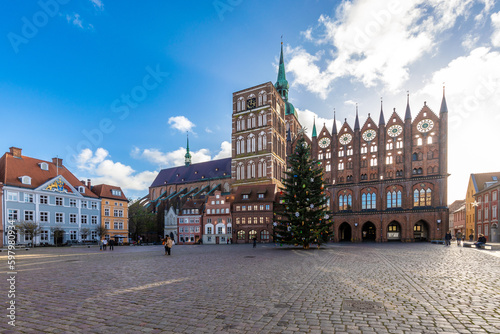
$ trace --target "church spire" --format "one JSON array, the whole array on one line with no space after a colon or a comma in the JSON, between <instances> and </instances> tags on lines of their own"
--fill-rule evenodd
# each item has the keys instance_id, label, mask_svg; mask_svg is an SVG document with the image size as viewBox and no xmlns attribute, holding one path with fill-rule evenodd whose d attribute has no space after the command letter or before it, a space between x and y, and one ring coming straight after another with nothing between
<instances>
[{"instance_id":1,"label":"church spire","mask_svg":"<svg viewBox=\"0 0 500 334\"><path fill-rule=\"evenodd\" d=\"M283 42L281 42L281 52L280 57L279 70L277 80L275 84L275 87L278 91L285 102L288 100L288 93L289 85L287 79L286 81L286 76L284 63L283 50Z\"/></svg>"},{"instance_id":2,"label":"church spire","mask_svg":"<svg viewBox=\"0 0 500 334\"><path fill-rule=\"evenodd\" d=\"M187 150L185 156L185 166L190 166L191 162L191 155L189 149L189 139L187 134Z\"/></svg>"},{"instance_id":3,"label":"church spire","mask_svg":"<svg viewBox=\"0 0 500 334\"><path fill-rule=\"evenodd\" d=\"M411 120L411 113L409 103L409 92L407 92L407 104L405 116L405 121L408 120L412 121Z\"/></svg>"},{"instance_id":4,"label":"church spire","mask_svg":"<svg viewBox=\"0 0 500 334\"><path fill-rule=\"evenodd\" d=\"M381 108L379 122L379 126L384 125L385 125L385 121L383 113L383 102L381 97Z\"/></svg>"},{"instance_id":5,"label":"church spire","mask_svg":"<svg viewBox=\"0 0 500 334\"><path fill-rule=\"evenodd\" d=\"M336 112L334 107L334 119L333 123L332 134L336 134L335 135L337 134L336 119Z\"/></svg>"},{"instance_id":6,"label":"church spire","mask_svg":"<svg viewBox=\"0 0 500 334\"><path fill-rule=\"evenodd\" d=\"M317 137L317 133L315 123L315 117L313 123L312 138L313 138Z\"/></svg>"},{"instance_id":7,"label":"church spire","mask_svg":"<svg viewBox=\"0 0 500 334\"><path fill-rule=\"evenodd\" d=\"M354 131L359 130L360 128L359 124L358 111L358 106L356 103L356 116L355 120Z\"/></svg>"},{"instance_id":8,"label":"church spire","mask_svg":"<svg viewBox=\"0 0 500 334\"><path fill-rule=\"evenodd\" d=\"M440 110L440 114L448 113L447 105L445 97L445 86L443 86L443 96Z\"/></svg>"}]
</instances>

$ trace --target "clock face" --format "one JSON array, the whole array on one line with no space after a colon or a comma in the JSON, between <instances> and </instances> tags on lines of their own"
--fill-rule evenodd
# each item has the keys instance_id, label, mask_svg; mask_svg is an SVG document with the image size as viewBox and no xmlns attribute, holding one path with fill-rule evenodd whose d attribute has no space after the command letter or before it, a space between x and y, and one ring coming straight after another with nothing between
<instances>
[{"instance_id":1,"label":"clock face","mask_svg":"<svg viewBox=\"0 0 500 334\"><path fill-rule=\"evenodd\" d=\"M330 144L330 139L326 137L322 137L324 138L321 138L319 142L319 146L322 148L325 148L329 146Z\"/></svg>"},{"instance_id":2,"label":"clock face","mask_svg":"<svg viewBox=\"0 0 500 334\"><path fill-rule=\"evenodd\" d=\"M342 145L346 145L350 143L352 139L352 135L350 134L344 134L340 136L339 141Z\"/></svg>"},{"instance_id":3,"label":"clock face","mask_svg":"<svg viewBox=\"0 0 500 334\"><path fill-rule=\"evenodd\" d=\"M389 127L388 131L388 135L392 137L395 137L399 136L402 132L402 126L398 125L393 125Z\"/></svg>"},{"instance_id":4,"label":"clock face","mask_svg":"<svg viewBox=\"0 0 500 334\"><path fill-rule=\"evenodd\" d=\"M428 119L424 119L417 124L417 130L423 133L430 131L433 128L434 124L432 120Z\"/></svg>"},{"instance_id":5,"label":"clock face","mask_svg":"<svg viewBox=\"0 0 500 334\"><path fill-rule=\"evenodd\" d=\"M376 136L376 131L372 129L368 129L370 130L366 130L362 135L362 136L365 141L369 141L373 140Z\"/></svg>"},{"instance_id":6,"label":"clock face","mask_svg":"<svg viewBox=\"0 0 500 334\"><path fill-rule=\"evenodd\" d=\"M255 98L251 98L247 100L247 107L248 109L252 109L256 107L256 98L254 97Z\"/></svg>"}]
</instances>

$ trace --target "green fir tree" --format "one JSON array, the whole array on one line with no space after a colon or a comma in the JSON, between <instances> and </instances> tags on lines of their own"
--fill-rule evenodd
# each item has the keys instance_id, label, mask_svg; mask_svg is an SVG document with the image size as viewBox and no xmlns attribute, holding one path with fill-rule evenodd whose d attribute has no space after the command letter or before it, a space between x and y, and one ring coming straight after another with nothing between
<instances>
[{"instance_id":1,"label":"green fir tree","mask_svg":"<svg viewBox=\"0 0 500 334\"><path fill-rule=\"evenodd\" d=\"M333 223L326 205L328 200L324 192L323 177L323 171L319 163L311 158L311 149L303 137L299 137L294 153L288 157L288 164L289 168L283 181L284 188L281 188L280 202L276 211L275 233L276 241L280 243L296 245L300 245L305 249L309 249L309 244L314 243L319 246L328 240L331 227Z\"/></svg>"}]
</instances>

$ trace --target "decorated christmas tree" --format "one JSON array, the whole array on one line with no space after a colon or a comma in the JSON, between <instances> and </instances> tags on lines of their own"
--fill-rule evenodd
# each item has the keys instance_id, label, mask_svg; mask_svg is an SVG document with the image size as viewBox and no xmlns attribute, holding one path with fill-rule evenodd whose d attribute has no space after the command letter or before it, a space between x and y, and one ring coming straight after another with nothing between
<instances>
[{"instance_id":1,"label":"decorated christmas tree","mask_svg":"<svg viewBox=\"0 0 500 334\"><path fill-rule=\"evenodd\" d=\"M294 153L288 157L288 169L283 180L283 186L280 193L280 203L277 208L275 214L275 237L277 242L287 244L300 245L307 250L312 242L319 246L328 240L330 229L333 224L326 205L328 200L324 191L323 180L323 171L319 163L311 157L311 148L306 142L302 135L297 142Z\"/></svg>"}]
</instances>

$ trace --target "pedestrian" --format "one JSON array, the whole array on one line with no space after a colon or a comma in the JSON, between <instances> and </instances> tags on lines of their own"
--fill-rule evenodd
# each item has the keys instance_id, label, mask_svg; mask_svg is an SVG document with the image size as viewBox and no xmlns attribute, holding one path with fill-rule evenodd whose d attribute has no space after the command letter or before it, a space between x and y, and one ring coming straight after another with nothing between
<instances>
[{"instance_id":1,"label":"pedestrian","mask_svg":"<svg viewBox=\"0 0 500 334\"><path fill-rule=\"evenodd\" d=\"M473 236L472 232L469 236L469 241L472 242L473 240Z\"/></svg>"},{"instance_id":2,"label":"pedestrian","mask_svg":"<svg viewBox=\"0 0 500 334\"><path fill-rule=\"evenodd\" d=\"M257 239L255 236L253 239L253 248L256 248L257 240Z\"/></svg>"},{"instance_id":3,"label":"pedestrian","mask_svg":"<svg viewBox=\"0 0 500 334\"><path fill-rule=\"evenodd\" d=\"M462 239L462 234L459 230L456 234L457 246L460 246Z\"/></svg>"},{"instance_id":4,"label":"pedestrian","mask_svg":"<svg viewBox=\"0 0 500 334\"><path fill-rule=\"evenodd\" d=\"M114 240L112 239L110 239L109 244L109 249L110 251L114 250Z\"/></svg>"},{"instance_id":5,"label":"pedestrian","mask_svg":"<svg viewBox=\"0 0 500 334\"><path fill-rule=\"evenodd\" d=\"M168 235L167 238L165 242L165 255L171 255L171 249L173 245L173 241Z\"/></svg>"},{"instance_id":6,"label":"pedestrian","mask_svg":"<svg viewBox=\"0 0 500 334\"><path fill-rule=\"evenodd\" d=\"M103 241L103 250L106 251L106 247L108 242L105 238Z\"/></svg>"},{"instance_id":7,"label":"pedestrian","mask_svg":"<svg viewBox=\"0 0 500 334\"><path fill-rule=\"evenodd\" d=\"M102 250L103 244L102 246L102 241L103 240L99 239L98 242L100 250L101 252Z\"/></svg>"},{"instance_id":8,"label":"pedestrian","mask_svg":"<svg viewBox=\"0 0 500 334\"><path fill-rule=\"evenodd\" d=\"M462 236L462 248L464 246L465 238L465 233L463 233Z\"/></svg>"},{"instance_id":9,"label":"pedestrian","mask_svg":"<svg viewBox=\"0 0 500 334\"><path fill-rule=\"evenodd\" d=\"M481 246L484 246L487 240L486 239L484 235L485 234L479 234L479 237L476 243L475 244L476 248L481 248Z\"/></svg>"},{"instance_id":10,"label":"pedestrian","mask_svg":"<svg viewBox=\"0 0 500 334\"><path fill-rule=\"evenodd\" d=\"M450 246L452 237L451 232L452 231L448 231L445 236L445 246Z\"/></svg>"}]
</instances>

